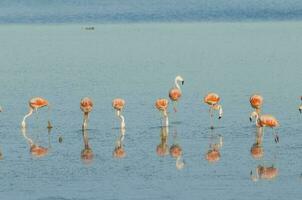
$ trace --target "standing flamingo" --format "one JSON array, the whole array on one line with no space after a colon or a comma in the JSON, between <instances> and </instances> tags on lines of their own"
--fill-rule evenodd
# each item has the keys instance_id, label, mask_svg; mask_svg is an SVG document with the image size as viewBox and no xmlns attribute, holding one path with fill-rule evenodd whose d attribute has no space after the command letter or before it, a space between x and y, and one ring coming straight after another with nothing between
<instances>
[{"instance_id":1,"label":"standing flamingo","mask_svg":"<svg viewBox=\"0 0 302 200\"><path fill-rule=\"evenodd\" d=\"M218 119L221 119L223 114L223 110L221 105L219 104L218 104L220 100L220 98L218 94L214 93L211 93L207 94L204 98L204 103L208 104L210 107L209 111L210 115L211 123L211 127L209 128L213 129L214 127L213 122L214 124L213 119L213 112L214 110L218 110L219 111L219 115Z\"/></svg>"},{"instance_id":2,"label":"standing flamingo","mask_svg":"<svg viewBox=\"0 0 302 200\"><path fill-rule=\"evenodd\" d=\"M258 181L259 177L261 179L271 180L275 178L278 174L278 169L273 166L267 167L260 165L256 168L256 175L253 176L252 170L250 173L251 177L251 179L254 181Z\"/></svg>"},{"instance_id":3,"label":"standing flamingo","mask_svg":"<svg viewBox=\"0 0 302 200\"><path fill-rule=\"evenodd\" d=\"M25 123L26 118L27 118L33 114L33 111L36 111L36 113L38 109L49 105L48 101L47 100L40 97L34 97L36 98L32 98L29 102L29 113L25 115L22 121L21 126L22 128L26 128L26 121Z\"/></svg>"},{"instance_id":4,"label":"standing flamingo","mask_svg":"<svg viewBox=\"0 0 302 200\"><path fill-rule=\"evenodd\" d=\"M93 103L91 99L88 97L84 97L86 98L81 99L80 104L80 108L83 112L84 113L83 122L82 129L84 130L88 128L88 116L90 112L91 112L93 107Z\"/></svg>"},{"instance_id":5,"label":"standing flamingo","mask_svg":"<svg viewBox=\"0 0 302 200\"><path fill-rule=\"evenodd\" d=\"M259 116L261 113L261 108L263 104L263 97L257 94L255 94L251 96L250 99L250 103L252 107L252 108L256 109L251 113L250 117L250 121L252 121L252 114L253 116L255 111Z\"/></svg>"},{"instance_id":6,"label":"standing flamingo","mask_svg":"<svg viewBox=\"0 0 302 200\"><path fill-rule=\"evenodd\" d=\"M167 126L165 127L169 126L168 115L167 111L168 105L168 100L166 99L160 99L156 100L155 106L162 114L164 121L164 126Z\"/></svg>"},{"instance_id":7,"label":"standing flamingo","mask_svg":"<svg viewBox=\"0 0 302 200\"><path fill-rule=\"evenodd\" d=\"M255 118L256 120L256 126L261 128L261 129L263 133L264 127L269 127L273 129L273 133L275 138L275 142L278 143L279 141L279 137L275 131L274 127L275 128L279 126L279 122L278 121L274 116L270 115L263 115L259 116L257 113L253 113L252 118Z\"/></svg>"},{"instance_id":8,"label":"standing flamingo","mask_svg":"<svg viewBox=\"0 0 302 200\"><path fill-rule=\"evenodd\" d=\"M176 76L174 83L174 86L171 90L170 88L169 95L170 99L172 100L174 105L173 108L176 113L177 111L176 104L182 95L182 94L179 83L180 81L183 86L184 82L184 81L182 77L180 76Z\"/></svg>"},{"instance_id":9,"label":"standing flamingo","mask_svg":"<svg viewBox=\"0 0 302 200\"><path fill-rule=\"evenodd\" d=\"M120 127L121 129L125 129L125 122L124 117L121 113L125 105L125 101L124 100L120 98L117 98L113 100L112 103L113 108L116 110L116 114L120 119L121 122Z\"/></svg>"}]
</instances>

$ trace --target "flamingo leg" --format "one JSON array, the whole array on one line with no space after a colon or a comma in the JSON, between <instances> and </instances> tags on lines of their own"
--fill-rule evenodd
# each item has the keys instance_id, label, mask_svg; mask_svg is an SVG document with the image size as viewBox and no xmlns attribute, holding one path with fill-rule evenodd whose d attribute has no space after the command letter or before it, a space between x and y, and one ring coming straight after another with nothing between
<instances>
[{"instance_id":1,"label":"flamingo leg","mask_svg":"<svg viewBox=\"0 0 302 200\"><path fill-rule=\"evenodd\" d=\"M174 112L175 112L179 111L177 109L177 101L173 101L173 108Z\"/></svg>"},{"instance_id":2,"label":"flamingo leg","mask_svg":"<svg viewBox=\"0 0 302 200\"><path fill-rule=\"evenodd\" d=\"M82 130L84 130L88 128L88 113L84 113L83 121Z\"/></svg>"},{"instance_id":3,"label":"flamingo leg","mask_svg":"<svg viewBox=\"0 0 302 200\"><path fill-rule=\"evenodd\" d=\"M213 109L211 105L209 112L210 116L210 124L211 124L210 128L213 129L214 129L214 122L213 113Z\"/></svg>"},{"instance_id":4,"label":"flamingo leg","mask_svg":"<svg viewBox=\"0 0 302 200\"><path fill-rule=\"evenodd\" d=\"M273 131L273 132L275 143L279 143L279 137L274 128Z\"/></svg>"}]
</instances>

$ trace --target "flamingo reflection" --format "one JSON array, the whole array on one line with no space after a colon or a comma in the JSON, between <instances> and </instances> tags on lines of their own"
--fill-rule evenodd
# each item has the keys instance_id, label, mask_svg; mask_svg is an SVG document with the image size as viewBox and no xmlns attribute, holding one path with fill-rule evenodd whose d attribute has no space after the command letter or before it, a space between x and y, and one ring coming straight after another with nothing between
<instances>
[{"instance_id":1,"label":"flamingo reflection","mask_svg":"<svg viewBox=\"0 0 302 200\"><path fill-rule=\"evenodd\" d=\"M24 127L23 129L22 127L21 132L23 136L26 140L28 143L30 147L30 152L33 156L38 157L43 157L48 154L48 151L49 149L39 145L33 141L34 140L27 135L27 131ZM49 147L50 145L50 138L49 140Z\"/></svg>"},{"instance_id":2,"label":"flamingo reflection","mask_svg":"<svg viewBox=\"0 0 302 200\"><path fill-rule=\"evenodd\" d=\"M171 100L173 103L173 108L176 113L177 111L176 105L178 101L182 95L181 89L179 83L180 81L183 86L184 82L184 79L180 76L176 76L175 80L174 81L174 86L169 92L169 96Z\"/></svg>"},{"instance_id":3,"label":"flamingo reflection","mask_svg":"<svg viewBox=\"0 0 302 200\"><path fill-rule=\"evenodd\" d=\"M169 147L168 140L169 133L168 126L164 126L166 127L161 127L160 132L160 144L157 145L156 151L157 155L162 157L168 155L169 151Z\"/></svg>"},{"instance_id":4,"label":"flamingo reflection","mask_svg":"<svg viewBox=\"0 0 302 200\"><path fill-rule=\"evenodd\" d=\"M82 132L84 145L84 149L81 152L81 158L85 163L89 163L93 160L94 154L93 156L93 152L89 144L88 130L87 129L83 129Z\"/></svg>"},{"instance_id":5,"label":"flamingo reflection","mask_svg":"<svg viewBox=\"0 0 302 200\"><path fill-rule=\"evenodd\" d=\"M116 158L123 158L127 155L126 154L123 144L124 139L125 135L125 129L123 128L120 129L120 134L117 139L115 145L114 151L113 152L113 156Z\"/></svg>"},{"instance_id":6,"label":"flamingo reflection","mask_svg":"<svg viewBox=\"0 0 302 200\"><path fill-rule=\"evenodd\" d=\"M253 171L250 172L251 178L254 181L258 181L260 179L271 180L275 178L278 174L278 169L272 165L273 166L267 166L269 167L262 165L258 165L256 169L256 171L255 175L253 175Z\"/></svg>"},{"instance_id":7,"label":"flamingo reflection","mask_svg":"<svg viewBox=\"0 0 302 200\"><path fill-rule=\"evenodd\" d=\"M175 130L173 138L173 143L171 147L170 148L170 152L169 150L171 157L172 157L176 159L176 168L179 170L183 169L185 165L185 163L182 157L182 153L183 153L182 149L178 141L177 135L177 131Z\"/></svg>"},{"instance_id":8,"label":"flamingo reflection","mask_svg":"<svg viewBox=\"0 0 302 200\"><path fill-rule=\"evenodd\" d=\"M210 142L209 148L210 148L205 155L205 159L210 163L214 163L220 160L221 157L220 150L222 148L223 144L223 137L219 134L215 134L214 131L211 131Z\"/></svg>"},{"instance_id":9,"label":"flamingo reflection","mask_svg":"<svg viewBox=\"0 0 302 200\"><path fill-rule=\"evenodd\" d=\"M29 105L29 110L28 114L26 114L23 118L22 123L21 121L21 126L22 128L26 128L26 119L33 114L34 111L38 112L36 111L41 108L49 105L48 101L45 99L41 97L36 97L31 99L30 98ZM49 124L51 123L48 120Z\"/></svg>"},{"instance_id":10,"label":"flamingo reflection","mask_svg":"<svg viewBox=\"0 0 302 200\"><path fill-rule=\"evenodd\" d=\"M264 153L263 146L262 147L263 139L262 128L258 127L255 129L257 130L256 133L256 140L254 144L252 146L250 151L253 158L258 159L262 158Z\"/></svg>"},{"instance_id":11,"label":"flamingo reflection","mask_svg":"<svg viewBox=\"0 0 302 200\"><path fill-rule=\"evenodd\" d=\"M219 114L218 119L221 119L223 114L223 110L221 105L219 104L220 98L218 94L214 93L208 93L204 98L204 103L208 104L210 107L209 112L210 116L211 124L210 128L213 129L214 127L214 120L213 118L214 114L214 110L218 110Z\"/></svg>"}]
</instances>

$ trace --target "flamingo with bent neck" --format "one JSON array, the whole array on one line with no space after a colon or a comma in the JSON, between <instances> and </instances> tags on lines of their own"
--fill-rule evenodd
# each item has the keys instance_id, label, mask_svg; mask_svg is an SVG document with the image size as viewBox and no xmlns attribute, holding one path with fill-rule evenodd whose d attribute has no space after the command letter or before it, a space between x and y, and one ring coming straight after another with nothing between
<instances>
[{"instance_id":1,"label":"flamingo with bent neck","mask_svg":"<svg viewBox=\"0 0 302 200\"><path fill-rule=\"evenodd\" d=\"M174 105L173 108L176 113L177 111L176 104L182 95L182 93L179 83L180 81L183 86L184 82L184 79L180 76L179 75L177 76L176 77L174 81L174 86L171 90L170 88L169 95L170 99L172 100Z\"/></svg>"}]
</instances>

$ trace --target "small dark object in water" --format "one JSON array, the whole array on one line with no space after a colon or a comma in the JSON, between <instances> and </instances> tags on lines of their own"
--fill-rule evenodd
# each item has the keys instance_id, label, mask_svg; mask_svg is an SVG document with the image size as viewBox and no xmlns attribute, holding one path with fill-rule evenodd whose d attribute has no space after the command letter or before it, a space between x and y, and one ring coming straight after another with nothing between
<instances>
[{"instance_id":1,"label":"small dark object in water","mask_svg":"<svg viewBox=\"0 0 302 200\"><path fill-rule=\"evenodd\" d=\"M0 160L4 159L3 158L2 152L0 150Z\"/></svg>"},{"instance_id":2,"label":"small dark object in water","mask_svg":"<svg viewBox=\"0 0 302 200\"><path fill-rule=\"evenodd\" d=\"M96 29L92 26L90 27L85 27L85 30L92 30Z\"/></svg>"},{"instance_id":3,"label":"small dark object in water","mask_svg":"<svg viewBox=\"0 0 302 200\"><path fill-rule=\"evenodd\" d=\"M63 139L62 136L59 136L59 140L58 138L59 143L62 143Z\"/></svg>"}]
</instances>

